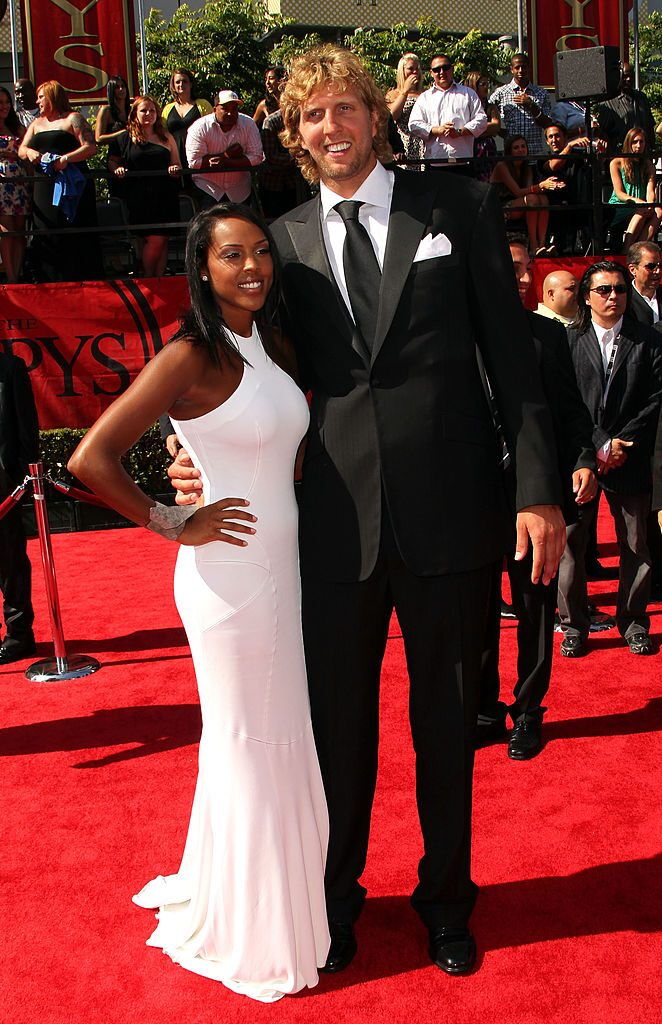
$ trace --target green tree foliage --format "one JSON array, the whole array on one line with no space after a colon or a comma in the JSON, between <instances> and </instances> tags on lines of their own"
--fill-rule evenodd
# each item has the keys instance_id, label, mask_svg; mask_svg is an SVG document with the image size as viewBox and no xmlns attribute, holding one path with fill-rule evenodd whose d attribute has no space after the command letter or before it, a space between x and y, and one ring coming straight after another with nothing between
<instances>
[{"instance_id":1,"label":"green tree foliage","mask_svg":"<svg viewBox=\"0 0 662 1024\"><path fill-rule=\"evenodd\" d=\"M662 120L662 13L654 12L640 22L639 42L640 46L640 79L643 90L650 100L656 116L657 124Z\"/></svg>"},{"instance_id":2,"label":"green tree foliage","mask_svg":"<svg viewBox=\"0 0 662 1024\"><path fill-rule=\"evenodd\" d=\"M269 59L268 48L263 39L268 30L282 24L282 20L268 15L262 0L209 0L197 11L184 4L168 21L157 9L152 8L145 22L147 59L150 93L163 103L170 100L168 84L172 70L178 66L188 67L195 74L197 92L200 97L211 100L213 93L220 88L232 88L240 94L250 112L263 94L263 75Z\"/></svg>"},{"instance_id":3,"label":"green tree foliage","mask_svg":"<svg viewBox=\"0 0 662 1024\"><path fill-rule=\"evenodd\" d=\"M147 58L151 94L164 103L169 100L168 82L172 70L178 66L190 67L196 76L198 95L209 99L218 87L232 87L240 93L249 112L261 96L264 69L271 64L289 65L294 57L323 42L319 35L309 34L300 39L287 34L270 50L263 37L271 29L286 24L282 19L267 15L262 0L208 0L200 10L194 10L183 4L169 21L154 7L146 20ZM415 42L409 39L405 24L397 24L386 30L358 29L343 40L344 44L360 56L381 87L387 89L395 85L395 67L403 53L412 50L420 56L424 68L428 68L431 57L441 50L454 60L459 81L468 70L476 69L496 80L508 65L508 57L495 41L486 40L475 28L461 39L450 36L429 20L422 20L416 25L419 35Z\"/></svg>"}]
</instances>

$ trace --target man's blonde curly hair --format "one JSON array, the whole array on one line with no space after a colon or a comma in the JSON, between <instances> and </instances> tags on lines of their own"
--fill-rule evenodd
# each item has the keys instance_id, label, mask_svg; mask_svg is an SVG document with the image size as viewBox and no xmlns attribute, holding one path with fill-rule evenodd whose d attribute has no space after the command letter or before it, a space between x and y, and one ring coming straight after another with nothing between
<instances>
[{"instance_id":1,"label":"man's blonde curly hair","mask_svg":"<svg viewBox=\"0 0 662 1024\"><path fill-rule=\"evenodd\" d=\"M329 87L343 92L350 88L364 101L370 113L376 115L376 133L373 139L373 149L378 160L386 164L394 159L387 135L387 124L389 112L384 96L357 56L345 48L328 44L310 50L292 62L287 83L281 95L280 105L284 126L280 136L281 141L295 159L304 177L311 183L319 182L319 171L312 157L301 145L299 126L302 107L315 91Z\"/></svg>"}]
</instances>

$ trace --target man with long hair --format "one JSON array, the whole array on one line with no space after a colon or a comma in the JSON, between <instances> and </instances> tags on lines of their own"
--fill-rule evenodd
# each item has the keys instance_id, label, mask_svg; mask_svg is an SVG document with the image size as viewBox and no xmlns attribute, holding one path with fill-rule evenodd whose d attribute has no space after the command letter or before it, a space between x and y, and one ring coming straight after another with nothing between
<instances>
[{"instance_id":1,"label":"man with long hair","mask_svg":"<svg viewBox=\"0 0 662 1024\"><path fill-rule=\"evenodd\" d=\"M651 583L651 562L647 540L647 520L651 504L651 463L662 385L662 347L652 329L636 323L629 315L629 282L626 269L612 260L595 263L584 272L579 287L579 312L569 331L569 342L580 391L593 419L593 439L597 454L600 479L616 528L619 550L619 579L616 624L631 653L639 655L652 654L647 607ZM578 522L568 526L566 547L559 572L559 612L564 635L560 652L568 658L586 655L589 619L584 558L589 533L597 512L597 499L579 510Z\"/></svg>"}]
</instances>

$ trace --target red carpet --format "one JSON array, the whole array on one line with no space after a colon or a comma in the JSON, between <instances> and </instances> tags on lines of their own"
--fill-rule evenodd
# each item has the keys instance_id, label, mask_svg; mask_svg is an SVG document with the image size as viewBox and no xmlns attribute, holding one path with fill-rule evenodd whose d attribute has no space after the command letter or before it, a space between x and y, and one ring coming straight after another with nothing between
<instances>
[{"instance_id":1,"label":"red carpet","mask_svg":"<svg viewBox=\"0 0 662 1024\"><path fill-rule=\"evenodd\" d=\"M408 905L420 848L415 816L412 759L406 719L407 688L397 622L393 623L383 675L381 768L366 883L371 894L358 928L360 952L350 969L308 993L262 1007L175 966L162 954L143 945L152 927L152 913L134 908L129 897L156 873L177 870L195 781L199 717L192 669L170 593L175 547L141 529L55 536L54 544L65 630L70 650L96 655L105 666L94 676L71 684L30 685L19 670L0 669L4 713L0 739L3 784L2 1019L13 1024L126 1024L215 1024L259 1020L529 1024L641 1024L659 1021L659 861L655 862L659 800L660 656L636 659L613 630L593 637L591 656L577 662L556 659L542 754L529 764L508 761L503 743L477 753L474 876L482 890L473 920L480 951L479 972L465 978L450 978L429 964L424 931ZM39 656L50 654L41 568L33 541ZM514 625L503 628L503 688L513 687ZM615 584L591 585L605 611L613 604ZM660 641L661 607L653 605L652 634ZM608 563L614 546L602 545Z\"/></svg>"}]
</instances>

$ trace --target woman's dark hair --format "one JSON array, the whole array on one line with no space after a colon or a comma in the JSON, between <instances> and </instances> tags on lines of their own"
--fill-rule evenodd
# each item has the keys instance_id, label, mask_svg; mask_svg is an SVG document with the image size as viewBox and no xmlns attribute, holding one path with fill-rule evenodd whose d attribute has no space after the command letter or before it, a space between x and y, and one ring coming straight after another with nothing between
<instances>
[{"instance_id":1,"label":"woman's dark hair","mask_svg":"<svg viewBox=\"0 0 662 1024\"><path fill-rule=\"evenodd\" d=\"M278 96L265 89L264 99L265 105L269 114L275 112L279 107L279 103ZM265 74L265 82L268 74L273 73L276 77L279 83L285 78L286 74L285 68L281 66L271 66L266 69Z\"/></svg>"},{"instance_id":2,"label":"woman's dark hair","mask_svg":"<svg viewBox=\"0 0 662 1024\"><path fill-rule=\"evenodd\" d=\"M113 75L108 80L106 94L111 117L111 123L127 123L131 100L129 94L128 84L121 75ZM119 109L115 95L115 89L117 85L123 85L125 89L124 110Z\"/></svg>"},{"instance_id":3,"label":"woman's dark hair","mask_svg":"<svg viewBox=\"0 0 662 1024\"><path fill-rule=\"evenodd\" d=\"M280 365L282 361L277 349L275 333L279 328L278 313L280 302L280 264L274 241L264 220L246 205L231 203L221 203L197 213L190 225L187 237L185 263L191 302L190 310L182 317L179 328L171 340L187 339L205 349L213 365L220 368L229 356L243 358L215 299L209 282L202 281L201 274L207 262L214 225L221 220L238 218L257 226L269 243L273 265L273 283L264 305L255 316L265 350L272 360Z\"/></svg>"},{"instance_id":4,"label":"woman's dark hair","mask_svg":"<svg viewBox=\"0 0 662 1024\"><path fill-rule=\"evenodd\" d=\"M10 105L10 109L5 119L5 125L13 135L18 136L21 130L21 126L14 108L12 96L6 88L0 86L0 93L5 95Z\"/></svg>"},{"instance_id":5,"label":"woman's dark hair","mask_svg":"<svg viewBox=\"0 0 662 1024\"><path fill-rule=\"evenodd\" d=\"M515 142L522 140L526 143L528 156L528 142L525 136L520 134L516 134L507 136L504 142L504 150L505 162L512 176L518 183L520 188L532 173L529 165L526 160L526 157L512 157L512 149ZM514 167L514 159L520 159L523 161L519 168Z\"/></svg>"},{"instance_id":6,"label":"woman's dark hair","mask_svg":"<svg viewBox=\"0 0 662 1024\"><path fill-rule=\"evenodd\" d=\"M570 327L577 330L582 334L588 330L591 324L591 309L587 301L593 278L596 273L616 273L620 274L627 289L627 297L626 314L630 304L630 281L627 271L621 264L611 260L605 260L593 264L586 269L580 281L578 288L578 312Z\"/></svg>"}]
</instances>

